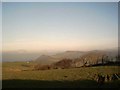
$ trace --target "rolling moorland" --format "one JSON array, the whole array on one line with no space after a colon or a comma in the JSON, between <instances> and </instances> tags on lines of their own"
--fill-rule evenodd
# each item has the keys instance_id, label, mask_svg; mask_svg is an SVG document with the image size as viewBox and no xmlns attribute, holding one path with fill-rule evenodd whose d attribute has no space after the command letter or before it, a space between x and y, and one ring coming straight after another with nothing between
<instances>
[{"instance_id":1,"label":"rolling moorland","mask_svg":"<svg viewBox=\"0 0 120 90\"><path fill-rule=\"evenodd\" d=\"M120 84L120 71L119 73L120 66L119 57L117 57L115 52L108 53L102 51L98 51L94 50L96 51L83 52L79 51L67 51L63 53L59 53L54 55L42 55L34 60L30 61L18 62L3 62L2 68L2 72L3 76L2 75L3 84L3 88L61 88L65 87L74 88L80 87L78 88L95 88L104 87L109 88L113 87L114 88L118 88ZM100 83L98 81L100 75L105 77L104 80L104 82ZM109 79L108 77L109 75Z\"/></svg>"}]
</instances>

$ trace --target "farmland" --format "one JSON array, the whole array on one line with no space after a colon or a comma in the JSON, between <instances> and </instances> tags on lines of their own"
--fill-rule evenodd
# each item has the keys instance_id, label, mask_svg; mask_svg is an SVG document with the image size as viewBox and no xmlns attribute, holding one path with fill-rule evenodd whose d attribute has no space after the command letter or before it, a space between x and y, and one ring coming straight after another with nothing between
<instances>
[{"instance_id":1,"label":"farmland","mask_svg":"<svg viewBox=\"0 0 120 90\"><path fill-rule=\"evenodd\" d=\"M27 88L33 88L50 87L98 87L96 80L95 75L100 74L112 76L112 74L116 73L120 73L118 71L120 68L120 66L107 66L89 67L74 68L68 69L58 69L42 70L36 71L38 70L33 70L33 66L37 63L29 62L31 63L21 62L5 62L3 63L2 74L3 84L3 88L18 88L22 87ZM114 81L106 81L104 85L101 87L118 87L118 86L120 83L120 81L118 80Z\"/></svg>"}]
</instances>

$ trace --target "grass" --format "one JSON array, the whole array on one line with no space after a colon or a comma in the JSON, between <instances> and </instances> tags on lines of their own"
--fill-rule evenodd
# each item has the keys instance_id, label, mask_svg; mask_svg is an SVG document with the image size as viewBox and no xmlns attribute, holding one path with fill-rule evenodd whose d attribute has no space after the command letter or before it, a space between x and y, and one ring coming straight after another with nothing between
<instances>
[{"instance_id":1,"label":"grass","mask_svg":"<svg viewBox=\"0 0 120 90\"><path fill-rule=\"evenodd\" d=\"M97 83L94 79L94 75L100 73L106 75L108 74L111 75L115 73L118 73L118 71L120 68L120 66L107 66L89 67L76 68L70 69L55 69L47 70L33 71L33 65L36 63L31 63L27 64L26 62L5 62L7 63L3 63L2 74L3 83L3 87L34 87L32 88L39 87L73 87L98 87ZM117 87L119 83L120 86L120 81L115 81L113 82L106 82L106 84L104 84L104 87Z\"/></svg>"},{"instance_id":2,"label":"grass","mask_svg":"<svg viewBox=\"0 0 120 90\"><path fill-rule=\"evenodd\" d=\"M120 84L120 81L108 82L100 86L96 81L92 80L78 80L70 81L66 80L60 81L54 80L50 81L52 80L24 80L15 79L11 80L3 80L3 88L119 88Z\"/></svg>"}]
</instances>

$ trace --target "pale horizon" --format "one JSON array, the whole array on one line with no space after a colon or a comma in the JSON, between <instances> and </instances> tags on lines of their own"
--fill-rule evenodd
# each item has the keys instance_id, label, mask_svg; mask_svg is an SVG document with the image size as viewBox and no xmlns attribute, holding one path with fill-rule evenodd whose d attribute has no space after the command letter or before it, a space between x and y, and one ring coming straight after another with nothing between
<instances>
[{"instance_id":1,"label":"pale horizon","mask_svg":"<svg viewBox=\"0 0 120 90\"><path fill-rule=\"evenodd\" d=\"M118 3L116 2L111 2L113 3L107 2L97 3L88 3L90 2L84 3L80 2L78 3L72 3L66 2L68 3L62 2L64 3L45 3L41 2L37 3L33 2L29 3L21 2L17 3L13 2L4 2L2 8L3 23L3 52L5 51L9 51L24 50L32 52L36 52L44 50L48 51L53 50L53 51L72 50L83 51L96 50L107 49L115 47L118 47Z\"/></svg>"}]
</instances>

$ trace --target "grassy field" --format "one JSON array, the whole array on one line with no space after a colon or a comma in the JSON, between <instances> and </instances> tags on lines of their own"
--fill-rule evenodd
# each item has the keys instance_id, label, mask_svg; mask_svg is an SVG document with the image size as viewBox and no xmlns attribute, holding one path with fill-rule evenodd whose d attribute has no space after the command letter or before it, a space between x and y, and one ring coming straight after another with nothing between
<instances>
[{"instance_id":1,"label":"grassy field","mask_svg":"<svg viewBox=\"0 0 120 90\"><path fill-rule=\"evenodd\" d=\"M100 74L107 75L107 74L111 76L112 74L117 73L118 73L118 70L120 70L120 66L108 66L90 67L75 68L71 69L55 69L47 70L33 71L33 65L35 65L35 63L17 62L5 62L4 64L3 62L2 74L3 84L3 88L13 88L18 87L16 88L22 87L31 88L52 87L86 87L99 87L95 79L95 74ZM120 86L120 82L118 79L117 81L113 81L107 82L101 87L118 87L119 84Z\"/></svg>"}]
</instances>

